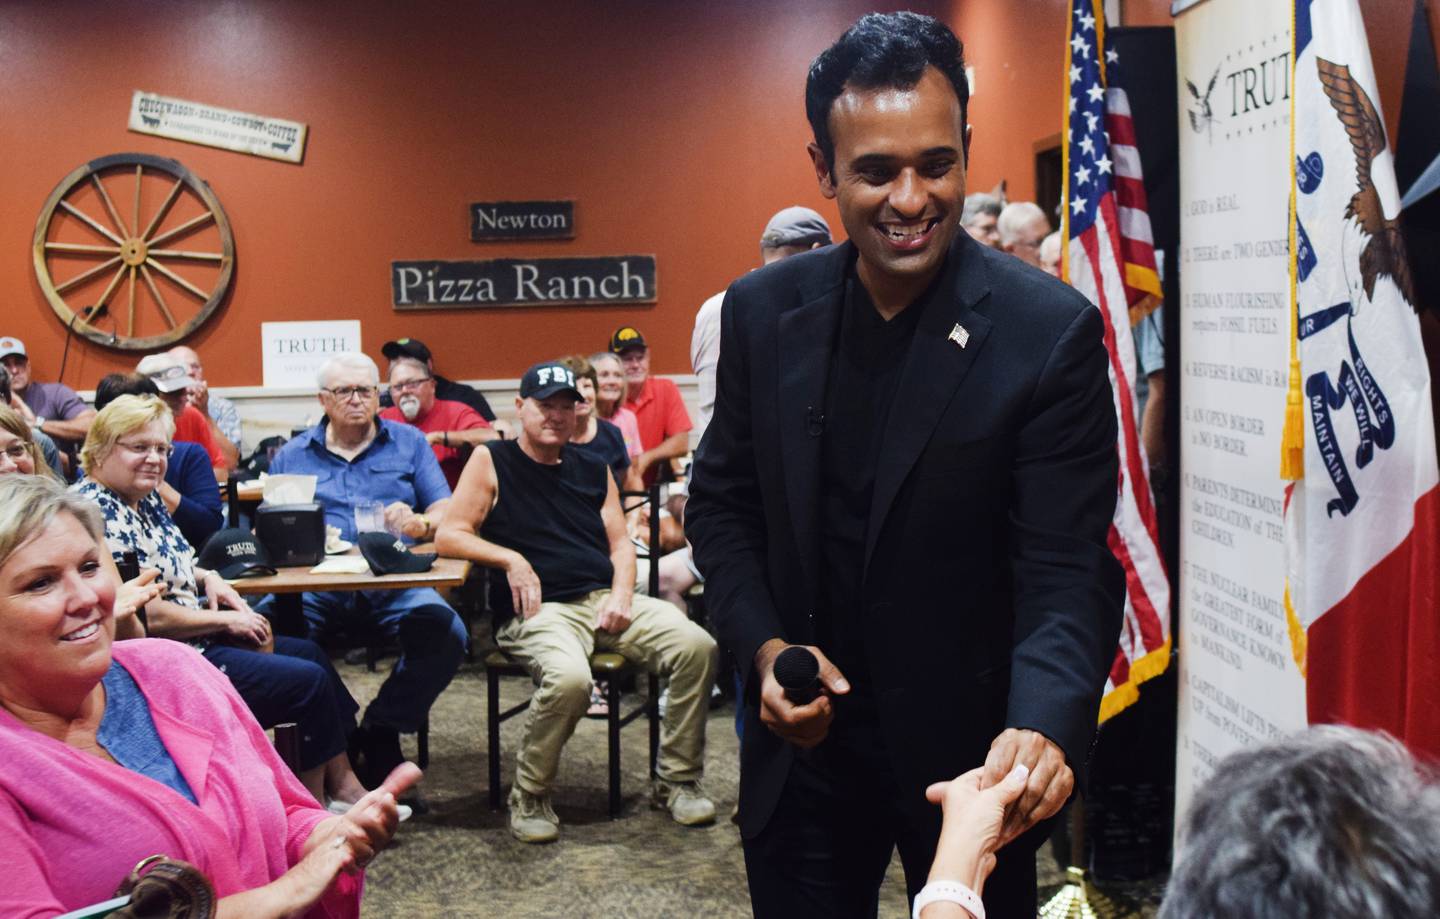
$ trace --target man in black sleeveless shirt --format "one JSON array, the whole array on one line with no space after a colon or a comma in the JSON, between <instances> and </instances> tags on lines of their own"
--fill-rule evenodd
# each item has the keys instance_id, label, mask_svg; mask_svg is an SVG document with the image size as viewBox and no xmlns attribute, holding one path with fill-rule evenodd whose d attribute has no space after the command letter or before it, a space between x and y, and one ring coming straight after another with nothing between
<instances>
[{"instance_id":1,"label":"man in black sleeveless shirt","mask_svg":"<svg viewBox=\"0 0 1440 919\"><path fill-rule=\"evenodd\" d=\"M668 674L670 698L662 730L653 802L684 826L713 823L716 808L698 784L703 774L705 720L716 661L715 641L672 604L634 593L636 555L627 535L616 484L606 464L586 456L569 443L576 424L575 404L581 397L572 371L561 363L547 362L532 366L522 378L517 403L518 439L486 443L468 462L436 541L440 553L505 571L506 578L491 595L497 618L496 640L504 651L527 663L540 684L531 701L509 804L511 833L524 842L546 842L558 837L558 821L549 800L561 750L588 706L591 678L589 656L596 649L618 652L648 670Z\"/></svg>"}]
</instances>

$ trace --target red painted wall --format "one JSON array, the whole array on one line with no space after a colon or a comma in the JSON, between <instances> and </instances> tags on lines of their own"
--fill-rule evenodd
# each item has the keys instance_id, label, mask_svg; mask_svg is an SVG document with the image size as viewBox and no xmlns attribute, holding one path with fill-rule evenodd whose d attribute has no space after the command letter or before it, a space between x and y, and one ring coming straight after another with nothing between
<instances>
[{"instance_id":1,"label":"red painted wall","mask_svg":"<svg viewBox=\"0 0 1440 919\"><path fill-rule=\"evenodd\" d=\"M819 196L805 151L803 80L812 57L873 4L830 0L671 2L394 3L135 0L12 0L0 6L0 56L6 81L0 108L0 288L6 292L0 330L28 342L39 379L54 379L65 332L34 280L29 251L35 219L51 189L75 166L104 154L134 150L176 158L212 185L235 228L237 267L233 298L193 340L215 385L260 384L259 323L268 320L361 318L366 351L405 333L427 340L446 373L465 378L513 377L541 357L601 349L616 326L634 322L651 338L658 372L689 372L688 347L694 312L703 300L758 263L758 237L772 212L795 203L816 207L839 229L834 209ZM466 258L655 253L660 302L648 307L517 308L396 314L390 306L389 261L399 258ZM304 164L299 166L127 132L126 115L135 88L306 123L311 130ZM574 241L474 244L468 238L468 203L480 199L575 198L578 229ZM107 371L131 368L138 356L75 341L65 382L88 389Z\"/></svg>"},{"instance_id":2,"label":"red painted wall","mask_svg":"<svg viewBox=\"0 0 1440 919\"><path fill-rule=\"evenodd\" d=\"M217 386L259 384L259 323L266 320L359 318L367 351L407 332L428 341L448 374L469 378L514 377L536 358L601 348L614 326L634 321L653 342L658 372L686 373L692 316L702 301L758 262L758 235L770 213L792 203L815 207L840 230L833 206L819 197L804 149L803 81L811 58L872 4L854 0L703 0L503 3L234 0L12 0L0 6L0 176L0 288L6 292L0 330L28 341L40 379L54 379L65 334L34 280L29 251L34 221L47 194L70 169L101 154L137 150L178 159L211 184L233 223L238 253L233 297L193 340ZM907 5L946 18L962 37L977 77L970 187L985 190L1005 177L1013 200L1033 195L1033 145L1057 131L1060 119L1065 0L936 0ZM623 254L652 252L658 257L659 303L645 307L510 308L397 314L390 306L388 279L391 259ZM136 88L309 124L306 162L298 166L127 132L129 96ZM467 204L477 200L565 197L578 201L575 240L477 245L468 241ZM1396 124L1409 23L1410 0L1363 0L1379 75L1387 121ZM131 367L137 357L76 341L65 381L89 389L103 373ZM1126 24L1170 24L1167 0L1125 0Z\"/></svg>"}]
</instances>

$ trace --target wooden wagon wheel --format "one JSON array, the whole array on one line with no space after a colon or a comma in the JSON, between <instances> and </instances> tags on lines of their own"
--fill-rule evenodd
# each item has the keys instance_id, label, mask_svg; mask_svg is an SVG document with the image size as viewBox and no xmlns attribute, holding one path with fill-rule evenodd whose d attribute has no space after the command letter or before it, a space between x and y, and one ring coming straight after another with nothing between
<instances>
[{"instance_id":1,"label":"wooden wagon wheel","mask_svg":"<svg viewBox=\"0 0 1440 919\"><path fill-rule=\"evenodd\" d=\"M75 169L61 181L47 199L38 218L33 239L33 263L41 289L61 321L94 343L123 350L154 351L183 341L217 310L231 283L234 266L234 240L226 214L208 185L176 160L138 153L121 153L95 159ZM117 199L130 208L130 221L117 209Z\"/></svg>"}]
</instances>

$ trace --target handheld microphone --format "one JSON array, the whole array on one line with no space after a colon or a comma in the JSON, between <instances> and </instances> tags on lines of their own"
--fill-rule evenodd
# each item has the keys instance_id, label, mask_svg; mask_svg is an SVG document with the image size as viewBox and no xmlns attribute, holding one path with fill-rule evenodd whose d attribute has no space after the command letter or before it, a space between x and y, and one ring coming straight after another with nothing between
<instances>
[{"instance_id":1,"label":"handheld microphone","mask_svg":"<svg viewBox=\"0 0 1440 919\"><path fill-rule=\"evenodd\" d=\"M818 679L819 667L818 660L812 652L802 646L788 646L777 656L773 668L774 677L784 690L785 697L792 703L798 705L808 704L819 695L820 684Z\"/></svg>"}]
</instances>

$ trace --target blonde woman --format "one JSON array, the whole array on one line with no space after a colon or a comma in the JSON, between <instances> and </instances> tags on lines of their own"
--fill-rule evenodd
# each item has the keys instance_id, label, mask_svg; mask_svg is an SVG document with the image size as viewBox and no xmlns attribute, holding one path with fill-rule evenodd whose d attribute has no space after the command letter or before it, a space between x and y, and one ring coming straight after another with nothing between
<instances>
[{"instance_id":1,"label":"blonde woman","mask_svg":"<svg viewBox=\"0 0 1440 919\"><path fill-rule=\"evenodd\" d=\"M30 427L20 415L6 405L0 404L0 474L20 473L30 475L39 474L59 480L59 474L47 464L40 448L33 438Z\"/></svg>"},{"instance_id":2,"label":"blonde woman","mask_svg":"<svg viewBox=\"0 0 1440 919\"><path fill-rule=\"evenodd\" d=\"M611 352L598 352L590 356L589 361L596 373L596 393L595 410L598 418L609 421L619 428L624 438L628 454L632 462L642 451L638 422L634 412L624 406L626 395L626 383L623 364L618 355Z\"/></svg>"},{"instance_id":3,"label":"blonde woman","mask_svg":"<svg viewBox=\"0 0 1440 919\"><path fill-rule=\"evenodd\" d=\"M301 779L317 799L331 798L339 808L356 802L367 793L353 772L347 753L347 737L354 729L358 707L321 649L309 640L273 635L267 618L254 611L218 573L197 568L192 550L158 494L172 448L173 420L167 405L156 396L123 395L110 402L94 419L80 455L84 477L72 490L96 502L105 518L105 535L112 553L134 551L142 567L159 569L163 593L146 605L150 635L188 642L225 673L263 726L293 721L299 724L301 737Z\"/></svg>"},{"instance_id":4,"label":"blonde woman","mask_svg":"<svg viewBox=\"0 0 1440 919\"><path fill-rule=\"evenodd\" d=\"M39 475L0 475L0 666L0 838L5 839L5 883L0 886L0 916L54 915L111 898L118 882L141 860L159 852L194 864L215 885L219 918L273 919L304 914L311 919L348 919L358 916L363 878L356 873L390 842L398 818L395 798L420 776L409 763L343 815L332 816L319 807L281 761L269 740L223 676L190 649L165 640L114 641L114 581L105 569L105 529L95 506Z\"/></svg>"}]
</instances>

